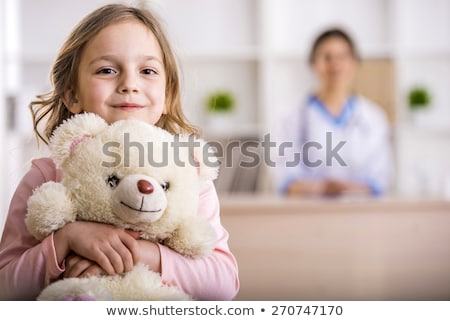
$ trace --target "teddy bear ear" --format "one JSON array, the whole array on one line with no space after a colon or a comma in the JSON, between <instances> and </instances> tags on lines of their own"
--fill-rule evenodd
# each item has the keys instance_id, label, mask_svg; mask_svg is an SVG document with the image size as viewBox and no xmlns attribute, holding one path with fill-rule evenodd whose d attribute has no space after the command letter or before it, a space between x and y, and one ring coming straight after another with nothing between
<instances>
[{"instance_id":1,"label":"teddy bear ear","mask_svg":"<svg viewBox=\"0 0 450 321\"><path fill-rule=\"evenodd\" d=\"M105 120L99 116L93 113L80 113L82 114L77 114L68 119L64 120L53 132L49 141L49 148L56 164L61 165L70 155L73 150L80 144L87 139L94 137L99 133L105 130L108 126Z\"/></svg>"},{"instance_id":2,"label":"teddy bear ear","mask_svg":"<svg viewBox=\"0 0 450 321\"><path fill-rule=\"evenodd\" d=\"M219 165L219 161L215 155L214 151L210 145L202 139L196 138L193 150L195 154L191 155L197 168L197 172L201 180L205 181L209 180L213 180L218 177Z\"/></svg>"}]
</instances>

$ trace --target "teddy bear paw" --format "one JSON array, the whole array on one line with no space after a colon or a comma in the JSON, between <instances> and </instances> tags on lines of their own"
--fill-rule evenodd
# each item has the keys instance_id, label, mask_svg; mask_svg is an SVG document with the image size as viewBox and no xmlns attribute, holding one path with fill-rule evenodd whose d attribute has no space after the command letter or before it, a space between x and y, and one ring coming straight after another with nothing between
<instances>
[{"instance_id":1,"label":"teddy bear paw","mask_svg":"<svg viewBox=\"0 0 450 321\"><path fill-rule=\"evenodd\" d=\"M101 281L102 278L98 277L92 277L90 278L70 278L62 279L49 285L40 294L37 299L40 301L51 301L55 300L64 301L96 301L109 300L112 298L111 294Z\"/></svg>"},{"instance_id":2,"label":"teddy bear paw","mask_svg":"<svg viewBox=\"0 0 450 321\"><path fill-rule=\"evenodd\" d=\"M59 300L62 301L96 301L95 297L88 295L81 295L77 296L73 295L65 295Z\"/></svg>"}]
</instances>

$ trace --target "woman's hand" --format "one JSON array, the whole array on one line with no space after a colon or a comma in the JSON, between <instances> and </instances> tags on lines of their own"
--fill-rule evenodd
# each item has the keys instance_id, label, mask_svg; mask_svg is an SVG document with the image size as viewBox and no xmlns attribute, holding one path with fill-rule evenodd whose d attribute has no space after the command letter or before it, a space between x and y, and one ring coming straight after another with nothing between
<instances>
[{"instance_id":1,"label":"woman's hand","mask_svg":"<svg viewBox=\"0 0 450 321\"><path fill-rule=\"evenodd\" d=\"M61 263L70 252L74 252L80 256L95 263L109 275L130 271L139 260L139 247L134 235L124 230L111 225L91 222L77 221L68 224L54 234L54 240L58 261ZM91 268L97 273L98 269ZM84 270L80 266L79 270Z\"/></svg>"},{"instance_id":2,"label":"woman's hand","mask_svg":"<svg viewBox=\"0 0 450 321\"><path fill-rule=\"evenodd\" d=\"M324 185L323 194L330 197L335 197L339 196L343 194L352 194L356 195L360 194L364 195L366 194L370 194L370 189L366 185L350 182L344 182L340 181L330 180L331 181L326 181Z\"/></svg>"},{"instance_id":3,"label":"woman's hand","mask_svg":"<svg viewBox=\"0 0 450 321\"><path fill-rule=\"evenodd\" d=\"M325 196L330 197L335 197L339 196L345 192L348 188L347 184L346 184L342 182L333 180L329 180L324 182L322 194Z\"/></svg>"},{"instance_id":4,"label":"woman's hand","mask_svg":"<svg viewBox=\"0 0 450 321\"><path fill-rule=\"evenodd\" d=\"M327 180L325 181L316 181L310 182L306 181L298 181L294 182L288 187L287 192L287 196L314 196L333 197L337 197L344 194L369 194L370 190L367 186L360 184L340 181L334 180Z\"/></svg>"}]
</instances>

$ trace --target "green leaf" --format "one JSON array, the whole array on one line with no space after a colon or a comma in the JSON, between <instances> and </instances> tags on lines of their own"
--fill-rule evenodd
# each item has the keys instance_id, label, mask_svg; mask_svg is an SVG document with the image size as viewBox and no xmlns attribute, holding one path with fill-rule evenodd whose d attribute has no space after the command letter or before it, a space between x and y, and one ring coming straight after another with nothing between
<instances>
[{"instance_id":1,"label":"green leaf","mask_svg":"<svg viewBox=\"0 0 450 321\"><path fill-rule=\"evenodd\" d=\"M213 112L230 112L234 109L235 105L235 100L234 96L231 92L227 91L217 91L212 93L207 97L206 106L208 111Z\"/></svg>"},{"instance_id":2,"label":"green leaf","mask_svg":"<svg viewBox=\"0 0 450 321\"><path fill-rule=\"evenodd\" d=\"M427 106L428 106L431 100L430 94L429 93L427 89L423 87L415 87L410 90L408 97L409 104L412 110L413 109L423 108Z\"/></svg>"}]
</instances>

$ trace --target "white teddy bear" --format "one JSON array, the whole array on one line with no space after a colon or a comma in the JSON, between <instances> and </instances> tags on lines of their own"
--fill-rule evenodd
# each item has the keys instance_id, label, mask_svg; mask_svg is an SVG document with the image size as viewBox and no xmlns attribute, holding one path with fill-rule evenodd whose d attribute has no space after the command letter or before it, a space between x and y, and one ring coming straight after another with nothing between
<instances>
[{"instance_id":1,"label":"white teddy bear","mask_svg":"<svg viewBox=\"0 0 450 321\"><path fill-rule=\"evenodd\" d=\"M48 144L53 160L62 171L62 182L46 182L35 190L29 200L26 224L30 231L39 241L68 223L77 220L101 222L140 232L141 238L161 243L186 256L198 257L210 254L214 247L216 236L211 226L197 215L200 191L203 183L216 178L218 173L217 160L213 158L205 141L186 135L173 135L162 129L137 120L122 120L109 125L101 118L94 114L87 113L77 115L63 122L54 132ZM149 270L145 265L138 263L132 271L118 276L95 276L87 278L70 278L56 281L43 290L37 300L60 300L66 298L104 300L188 300L192 298L176 287L163 284L160 274Z\"/></svg>"}]
</instances>

